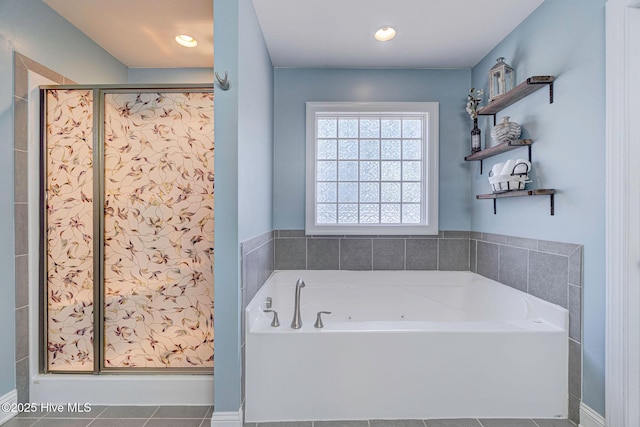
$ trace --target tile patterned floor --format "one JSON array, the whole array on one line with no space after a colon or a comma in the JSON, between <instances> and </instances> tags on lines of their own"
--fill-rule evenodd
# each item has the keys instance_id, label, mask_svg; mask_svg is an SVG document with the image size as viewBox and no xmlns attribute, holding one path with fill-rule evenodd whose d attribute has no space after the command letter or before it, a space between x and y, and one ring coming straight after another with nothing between
<instances>
[{"instance_id":1,"label":"tile patterned floor","mask_svg":"<svg viewBox=\"0 0 640 427\"><path fill-rule=\"evenodd\" d=\"M575 424L565 419L453 419L428 419L426 420L373 420L351 421L282 422L262 423L246 423L244 427L575 427Z\"/></svg>"},{"instance_id":2,"label":"tile patterned floor","mask_svg":"<svg viewBox=\"0 0 640 427\"><path fill-rule=\"evenodd\" d=\"M59 412L55 413L49 412L21 413L1 426L3 427L132 427L210 427L213 410L212 406L96 406L91 407L91 412L79 413Z\"/></svg>"},{"instance_id":3,"label":"tile patterned floor","mask_svg":"<svg viewBox=\"0 0 640 427\"><path fill-rule=\"evenodd\" d=\"M191 427L210 427L213 406L92 406L91 411L82 413L55 412L21 413L1 426L3 427ZM244 427L576 427L569 420L511 419L456 419L434 420L378 420L338 421L246 423Z\"/></svg>"}]
</instances>

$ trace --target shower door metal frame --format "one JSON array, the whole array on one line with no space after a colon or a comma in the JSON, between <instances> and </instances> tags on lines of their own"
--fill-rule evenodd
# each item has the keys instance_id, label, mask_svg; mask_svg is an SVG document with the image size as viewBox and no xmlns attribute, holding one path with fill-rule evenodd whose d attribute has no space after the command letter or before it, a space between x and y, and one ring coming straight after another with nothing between
<instances>
[{"instance_id":1,"label":"shower door metal frame","mask_svg":"<svg viewBox=\"0 0 640 427\"><path fill-rule=\"evenodd\" d=\"M40 326L39 341L41 345L39 353L40 373L61 375L70 374L172 374L213 374L213 367L117 368L104 366L104 303L105 299L104 276L104 171L105 95L112 93L214 93L214 85L188 84L184 85L54 85L40 86L41 109L40 120L40 177L39 190L40 210L39 286ZM48 90L93 90L93 139L92 143L93 181L93 210L94 214L93 229L93 371L54 371L48 369L48 343L47 240L47 186L48 182L47 165L47 98L46 94Z\"/></svg>"}]
</instances>

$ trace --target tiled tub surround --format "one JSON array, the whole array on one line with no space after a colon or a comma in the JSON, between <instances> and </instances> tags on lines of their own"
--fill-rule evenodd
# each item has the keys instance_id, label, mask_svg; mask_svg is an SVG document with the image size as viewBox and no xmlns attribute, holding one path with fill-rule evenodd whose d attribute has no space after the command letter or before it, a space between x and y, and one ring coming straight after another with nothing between
<instances>
[{"instance_id":1,"label":"tiled tub surround","mask_svg":"<svg viewBox=\"0 0 640 427\"><path fill-rule=\"evenodd\" d=\"M569 418L578 425L581 394L581 321L582 293L582 255L583 249L581 245L524 238L487 233L460 231L442 231L436 236L305 236L304 230L275 230L243 244L243 309L262 285L273 269L327 269L380 270L384 269L431 270L470 270L569 309ZM265 244L261 252L247 256ZM270 262L268 253L274 255Z\"/></svg>"},{"instance_id":2,"label":"tiled tub surround","mask_svg":"<svg viewBox=\"0 0 640 427\"><path fill-rule=\"evenodd\" d=\"M276 270L428 270L469 271L469 241L470 233L466 231L442 231L436 236L305 236L304 230L278 230L275 239L275 257L274 262Z\"/></svg>"},{"instance_id":3,"label":"tiled tub surround","mask_svg":"<svg viewBox=\"0 0 640 427\"><path fill-rule=\"evenodd\" d=\"M582 270L583 245L531 239L487 233L470 232L470 270L479 274L568 309L569 313L569 419L579 424L579 408L581 396L581 318L582 296Z\"/></svg>"}]
</instances>

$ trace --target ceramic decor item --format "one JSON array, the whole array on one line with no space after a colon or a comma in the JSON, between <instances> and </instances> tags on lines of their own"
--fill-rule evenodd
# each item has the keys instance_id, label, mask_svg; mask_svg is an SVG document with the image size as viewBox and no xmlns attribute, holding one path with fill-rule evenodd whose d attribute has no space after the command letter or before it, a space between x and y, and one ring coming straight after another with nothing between
<instances>
[{"instance_id":1,"label":"ceramic decor item","mask_svg":"<svg viewBox=\"0 0 640 427\"><path fill-rule=\"evenodd\" d=\"M506 142L515 140L520 137L521 133L521 126L517 123L509 121L509 116L502 117L502 122L492 128L491 133L491 137L495 145Z\"/></svg>"}]
</instances>

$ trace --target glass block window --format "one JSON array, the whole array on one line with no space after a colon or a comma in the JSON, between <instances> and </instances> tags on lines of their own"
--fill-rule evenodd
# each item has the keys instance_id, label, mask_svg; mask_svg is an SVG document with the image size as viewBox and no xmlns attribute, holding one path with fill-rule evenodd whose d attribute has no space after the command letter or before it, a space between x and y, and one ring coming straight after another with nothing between
<instances>
[{"instance_id":1,"label":"glass block window","mask_svg":"<svg viewBox=\"0 0 640 427\"><path fill-rule=\"evenodd\" d=\"M437 234L437 103L311 103L307 104L307 234Z\"/></svg>"}]
</instances>

